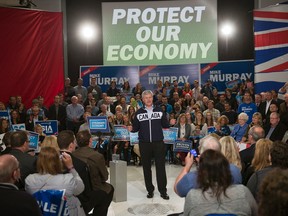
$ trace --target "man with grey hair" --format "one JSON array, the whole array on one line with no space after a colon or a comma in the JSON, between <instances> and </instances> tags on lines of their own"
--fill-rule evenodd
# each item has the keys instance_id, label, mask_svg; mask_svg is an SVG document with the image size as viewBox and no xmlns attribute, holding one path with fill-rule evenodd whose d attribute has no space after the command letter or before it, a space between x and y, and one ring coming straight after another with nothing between
<instances>
[{"instance_id":1,"label":"man with grey hair","mask_svg":"<svg viewBox=\"0 0 288 216\"><path fill-rule=\"evenodd\" d=\"M0 157L0 195L1 193L0 200L0 207L3 214L8 215L19 215L28 216L33 215L38 216L42 215L42 214L35 199L29 194L24 191L20 191L15 184L20 178L20 174L19 163L17 159L12 155L7 154Z\"/></svg>"},{"instance_id":2,"label":"man with grey hair","mask_svg":"<svg viewBox=\"0 0 288 216\"><path fill-rule=\"evenodd\" d=\"M78 131L81 124L82 124L81 119L84 113L84 108L80 103L79 105L77 96L72 96L71 100L71 104L70 104L66 107L67 119L67 123L66 125L67 129L72 131L76 134Z\"/></svg>"},{"instance_id":3,"label":"man with grey hair","mask_svg":"<svg viewBox=\"0 0 288 216\"><path fill-rule=\"evenodd\" d=\"M153 156L155 160L156 172L157 183L158 189L163 199L168 200L169 198L167 191L167 179L165 167L165 153L166 149L165 145L163 141L164 137L162 128L169 128L169 123L161 108L162 107L153 106L153 92L150 90L145 90L142 94L142 99L145 106L138 109L135 115L133 122L133 127L132 132L139 132L139 145L141 157L143 168L144 177L146 189L148 191L147 198L153 198L155 188L152 182L151 161ZM171 124L176 123L171 121Z\"/></svg>"},{"instance_id":4,"label":"man with grey hair","mask_svg":"<svg viewBox=\"0 0 288 216\"><path fill-rule=\"evenodd\" d=\"M251 163L254 156L255 150L255 143L260 139L265 137L265 132L263 128L259 126L254 126L250 128L248 134L248 143L252 144L251 145L250 147L240 152L240 156L242 164L242 172L243 174L246 170L246 169Z\"/></svg>"},{"instance_id":5,"label":"man with grey hair","mask_svg":"<svg viewBox=\"0 0 288 216\"><path fill-rule=\"evenodd\" d=\"M193 188L197 188L197 182L198 172L196 168L191 169L194 163L194 159L198 160L198 158L194 158L194 156L189 153L188 153L185 159L185 165L175 181L174 188L175 193L179 195L181 197L186 197L187 193ZM214 137L210 135L206 136L200 140L199 151L200 153L199 158L203 152L209 149L212 149L220 152L221 148L221 146L218 140ZM232 164L230 164L230 169L233 180L233 184L241 184L242 182L242 177L239 168Z\"/></svg>"}]
</instances>

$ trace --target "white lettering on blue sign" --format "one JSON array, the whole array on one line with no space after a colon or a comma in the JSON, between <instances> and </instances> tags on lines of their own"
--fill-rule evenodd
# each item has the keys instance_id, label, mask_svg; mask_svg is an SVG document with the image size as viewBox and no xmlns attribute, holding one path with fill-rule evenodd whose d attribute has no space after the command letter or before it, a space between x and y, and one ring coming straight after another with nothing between
<instances>
[{"instance_id":1,"label":"white lettering on blue sign","mask_svg":"<svg viewBox=\"0 0 288 216\"><path fill-rule=\"evenodd\" d=\"M227 74L215 73L215 71L212 71L213 73L210 72L210 80L213 82L220 82L238 80L236 79L246 80L247 78L251 79L252 73L240 73L242 74L235 73Z\"/></svg>"}]
</instances>

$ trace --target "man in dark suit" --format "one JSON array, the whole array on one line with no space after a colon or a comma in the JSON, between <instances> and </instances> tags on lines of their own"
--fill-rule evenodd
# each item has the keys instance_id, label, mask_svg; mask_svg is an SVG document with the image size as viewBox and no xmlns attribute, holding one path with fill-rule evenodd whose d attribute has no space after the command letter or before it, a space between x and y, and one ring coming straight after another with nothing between
<instances>
[{"instance_id":1,"label":"man in dark suit","mask_svg":"<svg viewBox=\"0 0 288 216\"><path fill-rule=\"evenodd\" d=\"M42 214L38 205L35 199L29 194L23 191L19 191L15 183L20 178L20 174L19 163L15 157L9 154L5 154L7 155L0 156L0 202L1 215L11 215L32 216L30 215L37 216L41 216Z\"/></svg>"},{"instance_id":2,"label":"man in dark suit","mask_svg":"<svg viewBox=\"0 0 288 216\"><path fill-rule=\"evenodd\" d=\"M251 163L254 156L255 150L255 143L260 139L265 137L265 132L263 128L259 126L254 126L249 130L248 135L248 141L251 145L250 147L240 152L240 156L242 164L242 171L241 169L242 175L246 170L247 168Z\"/></svg>"},{"instance_id":3,"label":"man in dark suit","mask_svg":"<svg viewBox=\"0 0 288 216\"><path fill-rule=\"evenodd\" d=\"M267 91L265 95L266 99L265 101L260 103L259 108L259 112L261 113L263 122L265 125L268 121L269 123L269 117L271 113L270 112L270 104L272 103L273 99L272 100L272 95L271 91Z\"/></svg>"},{"instance_id":4,"label":"man in dark suit","mask_svg":"<svg viewBox=\"0 0 288 216\"><path fill-rule=\"evenodd\" d=\"M280 107L280 104L284 102L285 101L279 98L278 97L278 92L275 90L271 90L272 96L273 101L276 102L277 106Z\"/></svg>"},{"instance_id":5,"label":"man in dark suit","mask_svg":"<svg viewBox=\"0 0 288 216\"><path fill-rule=\"evenodd\" d=\"M84 190L81 194L77 196L79 199L87 215L94 207L94 211L101 215L101 209L102 209L101 205L103 205L103 201L102 199L97 192L92 189L92 187L90 179L90 173L89 168L86 164L85 162L84 162L72 155L72 152L74 152L76 148L76 142L75 137L73 132L69 130L63 130L58 134L57 138L57 142L60 149L60 151L61 155L64 151L65 152L71 156L73 165L76 171L77 171L85 186Z\"/></svg>"},{"instance_id":6,"label":"man in dark suit","mask_svg":"<svg viewBox=\"0 0 288 216\"><path fill-rule=\"evenodd\" d=\"M36 172L36 160L37 160L36 156L32 156L27 153L29 149L29 142L27 134L25 131L16 131L15 133L14 131L10 138L11 140L11 148L12 148L9 154L10 154L16 157L20 164L21 178L17 184L18 188L20 189L24 189L24 185L25 179L29 174L32 174Z\"/></svg>"},{"instance_id":7,"label":"man in dark suit","mask_svg":"<svg viewBox=\"0 0 288 216\"><path fill-rule=\"evenodd\" d=\"M283 140L282 139L285 133L288 129L286 125L285 125L281 122L280 121L280 114L276 112L274 112L270 114L270 125L266 125L265 128L265 137L268 138L273 141L279 140Z\"/></svg>"},{"instance_id":8,"label":"man in dark suit","mask_svg":"<svg viewBox=\"0 0 288 216\"><path fill-rule=\"evenodd\" d=\"M66 110L65 106L61 105L60 102L60 96L58 95L57 94L54 98L54 104L52 104L49 108L48 116L49 120L57 120L58 122L58 130L59 132L66 129Z\"/></svg>"}]
</instances>

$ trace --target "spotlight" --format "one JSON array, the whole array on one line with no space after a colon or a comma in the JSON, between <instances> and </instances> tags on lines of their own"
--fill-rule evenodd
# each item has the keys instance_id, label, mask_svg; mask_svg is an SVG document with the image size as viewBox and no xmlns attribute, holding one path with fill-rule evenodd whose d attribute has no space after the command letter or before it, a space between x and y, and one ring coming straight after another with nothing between
<instances>
[{"instance_id":1,"label":"spotlight","mask_svg":"<svg viewBox=\"0 0 288 216\"><path fill-rule=\"evenodd\" d=\"M235 28L233 24L228 22L226 23L224 23L221 28L220 30L223 36L228 37L232 36L234 34L235 30Z\"/></svg>"},{"instance_id":2,"label":"spotlight","mask_svg":"<svg viewBox=\"0 0 288 216\"><path fill-rule=\"evenodd\" d=\"M81 25L79 30L79 34L82 39L86 41L90 41L94 39L95 39L96 35L96 30L94 25L90 23L86 23Z\"/></svg>"}]
</instances>

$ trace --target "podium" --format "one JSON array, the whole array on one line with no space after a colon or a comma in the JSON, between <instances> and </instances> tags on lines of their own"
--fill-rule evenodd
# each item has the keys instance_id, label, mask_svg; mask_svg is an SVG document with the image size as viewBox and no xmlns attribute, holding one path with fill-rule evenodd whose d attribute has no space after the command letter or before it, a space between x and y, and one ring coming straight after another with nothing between
<instances>
[{"instance_id":1,"label":"podium","mask_svg":"<svg viewBox=\"0 0 288 216\"><path fill-rule=\"evenodd\" d=\"M110 167L110 183L113 185L114 189L113 201L116 202L120 202L127 201L127 161L115 160L114 161L110 161L109 165Z\"/></svg>"}]
</instances>

